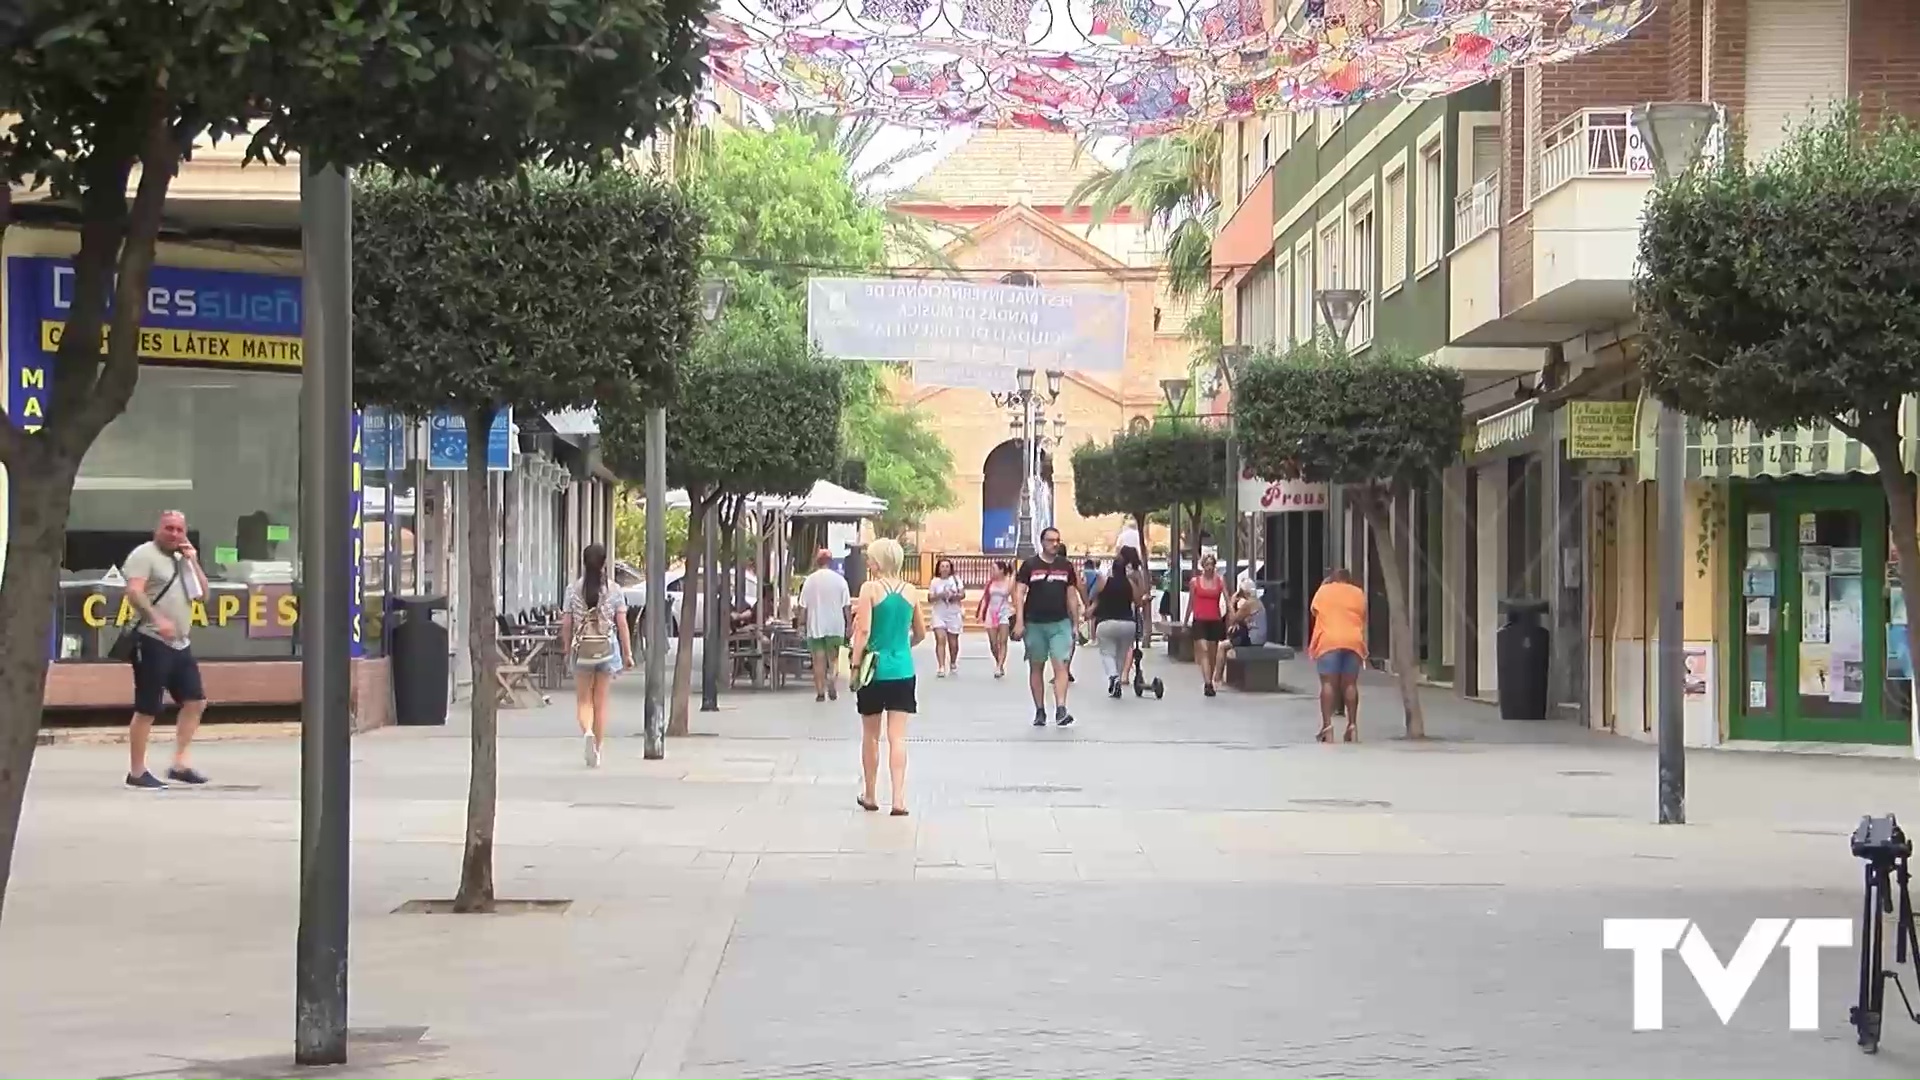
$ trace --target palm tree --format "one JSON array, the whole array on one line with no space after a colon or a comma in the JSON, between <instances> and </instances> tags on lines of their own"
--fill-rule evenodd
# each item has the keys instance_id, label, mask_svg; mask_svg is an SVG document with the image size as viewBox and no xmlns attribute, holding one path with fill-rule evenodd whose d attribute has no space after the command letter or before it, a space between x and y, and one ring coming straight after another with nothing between
<instances>
[{"instance_id":1,"label":"palm tree","mask_svg":"<svg viewBox=\"0 0 1920 1080\"><path fill-rule=\"evenodd\" d=\"M877 198L872 192L901 164L936 150L938 141L922 136L870 164L861 164L887 126L874 116L839 117L817 113L785 113L776 122L813 139L823 152L836 153L845 164L853 187L873 201L882 215L886 247L890 257L898 256L915 265L937 267L952 276L958 269L944 250L951 240L966 235L968 230L903 211L899 206L909 202L924 204L941 201L908 189Z\"/></svg>"},{"instance_id":2,"label":"palm tree","mask_svg":"<svg viewBox=\"0 0 1920 1080\"><path fill-rule=\"evenodd\" d=\"M1164 255L1170 293L1176 300L1193 303L1212 291L1211 270L1212 238L1220 224L1219 159L1222 144L1220 128L1213 126L1194 126L1166 135L1141 140L1133 145L1123 165L1103 168L1079 184L1067 197L1068 208L1089 205L1093 225L1100 225L1122 206L1142 214L1151 229L1165 237ZM1089 148L1083 142L1076 153L1085 154Z\"/></svg>"}]
</instances>

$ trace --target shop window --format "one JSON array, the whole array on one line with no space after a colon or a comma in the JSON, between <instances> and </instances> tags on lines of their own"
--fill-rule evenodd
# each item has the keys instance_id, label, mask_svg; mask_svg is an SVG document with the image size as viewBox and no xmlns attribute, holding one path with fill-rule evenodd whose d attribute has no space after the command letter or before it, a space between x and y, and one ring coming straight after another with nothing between
<instances>
[{"instance_id":1,"label":"shop window","mask_svg":"<svg viewBox=\"0 0 1920 1080\"><path fill-rule=\"evenodd\" d=\"M119 568L134 547L149 539L162 511L181 510L210 582L210 595L197 602L192 637L195 653L203 659L284 658L296 655L298 604L299 377L288 373L149 366L142 369L139 385L125 413L108 426L84 459L75 487L61 566L61 658L97 659L135 615L124 598Z\"/></svg>"}]
</instances>

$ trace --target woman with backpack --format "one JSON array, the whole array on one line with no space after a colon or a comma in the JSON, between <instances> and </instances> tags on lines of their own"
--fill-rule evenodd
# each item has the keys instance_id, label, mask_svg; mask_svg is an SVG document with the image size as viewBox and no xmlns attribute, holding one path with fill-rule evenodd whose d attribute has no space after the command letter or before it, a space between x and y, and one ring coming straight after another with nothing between
<instances>
[{"instance_id":1,"label":"woman with backpack","mask_svg":"<svg viewBox=\"0 0 1920 1080\"><path fill-rule=\"evenodd\" d=\"M633 655L622 592L611 587L607 572L607 553L603 544L589 544L582 552L582 576L567 588L559 636L571 658L575 674L577 718L581 729L585 763L591 768L600 765L607 720L609 687L614 677L623 669L623 658Z\"/></svg>"}]
</instances>

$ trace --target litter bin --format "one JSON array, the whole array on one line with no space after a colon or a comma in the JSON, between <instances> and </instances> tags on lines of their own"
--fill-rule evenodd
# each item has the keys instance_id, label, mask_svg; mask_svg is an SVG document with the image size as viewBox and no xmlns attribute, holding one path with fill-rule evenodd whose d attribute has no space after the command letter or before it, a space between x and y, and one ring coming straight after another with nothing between
<instances>
[{"instance_id":1,"label":"litter bin","mask_svg":"<svg viewBox=\"0 0 1920 1080\"><path fill-rule=\"evenodd\" d=\"M444 725L449 710L449 634L446 596L412 596L393 599L394 626L391 635L391 663L396 723L403 726Z\"/></svg>"},{"instance_id":2,"label":"litter bin","mask_svg":"<svg viewBox=\"0 0 1920 1080\"><path fill-rule=\"evenodd\" d=\"M1546 600L1508 599L1498 605L1508 620L1496 633L1497 674L1499 707L1503 719L1541 720L1547 718L1550 631L1540 621L1550 608Z\"/></svg>"}]
</instances>

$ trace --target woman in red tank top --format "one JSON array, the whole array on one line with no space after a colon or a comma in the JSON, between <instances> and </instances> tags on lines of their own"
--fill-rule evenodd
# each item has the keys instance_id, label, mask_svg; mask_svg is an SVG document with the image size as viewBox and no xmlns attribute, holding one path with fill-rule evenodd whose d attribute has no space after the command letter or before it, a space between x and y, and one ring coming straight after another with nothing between
<instances>
[{"instance_id":1,"label":"woman in red tank top","mask_svg":"<svg viewBox=\"0 0 1920 1080\"><path fill-rule=\"evenodd\" d=\"M1200 571L1191 582L1191 601L1189 609L1189 623L1195 651L1195 660L1203 676L1205 697L1216 696L1215 684L1226 634L1223 601L1225 586L1224 578L1218 573L1216 556L1209 554L1201 558Z\"/></svg>"}]
</instances>

